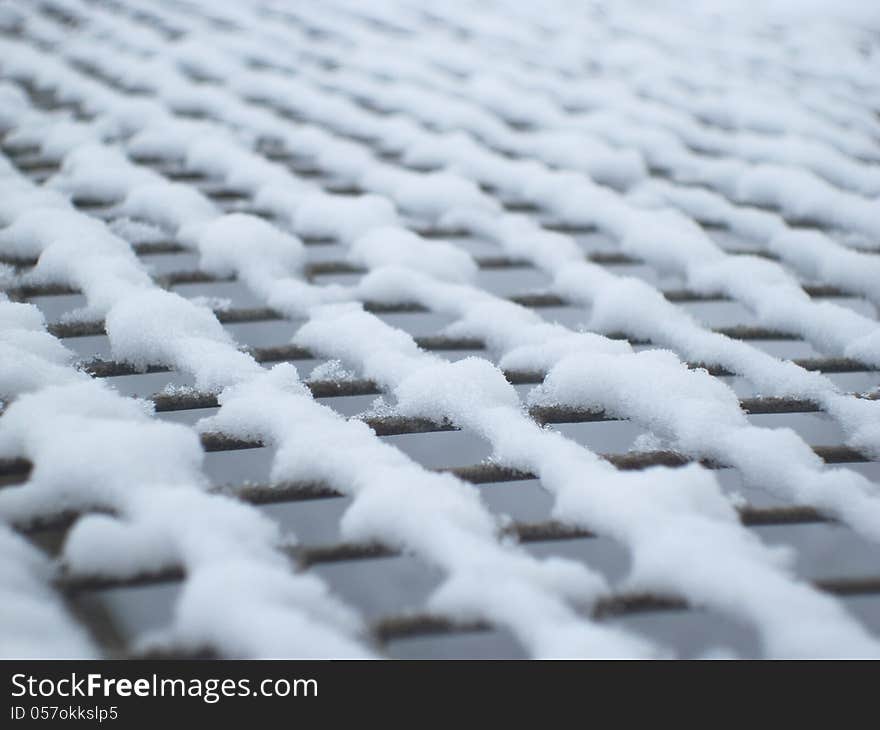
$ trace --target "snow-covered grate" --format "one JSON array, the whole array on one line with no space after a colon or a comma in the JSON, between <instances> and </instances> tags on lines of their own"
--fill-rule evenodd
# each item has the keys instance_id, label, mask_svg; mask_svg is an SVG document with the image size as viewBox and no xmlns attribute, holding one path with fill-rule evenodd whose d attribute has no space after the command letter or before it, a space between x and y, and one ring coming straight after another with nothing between
<instances>
[{"instance_id":1,"label":"snow-covered grate","mask_svg":"<svg viewBox=\"0 0 880 730\"><path fill-rule=\"evenodd\" d=\"M784 10L782 2L745 13L734 3L702 3L684 15L675 3L430 3L17 0L0 3L0 392L0 579L2 655L69 656L359 657L680 656L877 656L880 625L880 38L869 22Z\"/></svg>"}]
</instances>

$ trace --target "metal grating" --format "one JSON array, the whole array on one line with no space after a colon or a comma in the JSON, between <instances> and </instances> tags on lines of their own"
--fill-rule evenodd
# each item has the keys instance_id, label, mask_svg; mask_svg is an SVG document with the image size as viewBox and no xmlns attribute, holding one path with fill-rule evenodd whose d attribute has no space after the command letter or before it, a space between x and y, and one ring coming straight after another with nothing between
<instances>
[{"instance_id":1,"label":"metal grating","mask_svg":"<svg viewBox=\"0 0 880 730\"><path fill-rule=\"evenodd\" d=\"M748 365L706 360L670 327L646 336L645 326L597 328L598 300L564 291L541 260L456 216L434 216L407 206L405 189L370 188L370 175L344 175L352 167L336 157L294 147L295 133L317 129L352 156L367 155L393 171L428 176L434 168L394 139L393 118L439 145L449 131L466 130L472 143L504 161L538 160L550 171L578 170L579 161L525 154L496 130L525 135L543 124L526 106L503 113L489 100L481 105L479 84L461 84L461 64L414 55L396 79L377 63L360 68L348 61L354 51L400 43L399 63L425 28L435 38L458 38L469 59L493 57L500 79L524 71L523 87L544 105L568 76L534 55L547 28L539 25L521 46L451 8L435 13L406 5L398 25L378 9L271 3L231 4L91 0L15 3L5 20L0 76L22 92L23 108L3 133L2 150L17 175L46 190L73 168L69 156L89 140L119 152L130 178L149 170L156 184L174 182L227 213L245 213L303 241L306 261L300 280L321 292L340 285L358 293L383 267L354 261L348 236L309 232L265 203L265 190L242 165L271 162L286 178L345 201L383 193L396 203L403 229L463 252L476 270L469 286L500 306L515 305L571 332L595 331L638 352L663 348L733 389L750 427L788 428L819 458L880 486L876 446L850 440L852 422L830 412L821 392L769 396ZM695 587L690 594L631 580L634 544L559 509L547 474L497 457L496 443L444 413L414 415L396 410L394 381L366 371L355 351L350 360L296 338L311 315L268 302L245 270L219 274L205 269L198 248L164 212L148 206L133 214L130 193L122 183L107 196L67 190L76 215L101 222L126 240L155 287L203 304L243 352L265 368L284 362L295 364L313 399L348 421L364 422L382 443L395 446L426 474L450 474L475 489L497 528L495 539L542 565L551 557L563 557L600 575L607 589L567 602L577 622L617 630L674 656L766 656L779 651L758 621ZM155 419L198 430L209 494L258 511L276 523L289 542L277 548L294 576L314 575L364 622L356 640L369 651L389 657L520 657L542 652L526 640L520 623L484 609L443 613L432 599L450 578L447 564L403 534L383 540L350 538L343 522L362 494L326 480L273 480L283 442L204 428L197 421L221 413L217 390L198 389L198 374L179 364L128 361L118 357L101 316L71 317L69 313L93 303L92 283L34 276L41 263L6 236L4 289L11 300L35 305L48 321L47 331L75 354L76 368L112 386L122 398L143 397L155 406ZM498 366L523 403L522 417L569 439L624 473L650 474L701 463L736 508L742 531L793 551L790 580L811 595L832 596L869 636L880 633L880 547L838 502L802 502L775 483L760 483L730 460L656 437L645 418L583 403L529 401L529 393L547 379L547 370L502 366L498 343L448 327L462 318L427 294L421 299L355 295L369 318L407 333L420 351L453 363L474 356ZM846 355L808 318L771 321L753 296L734 287L695 287L685 271L675 272L639 255L587 213L512 195L474 165L450 168L495 206L493 216L515 215L523 233L555 233L581 248L584 262L626 282L636 281L692 320L694 330L738 342L802 373L819 373L851 403L874 404L880 395L877 358ZM13 522L16 531L51 557L56 573L51 586L103 656L230 656L236 650L183 633L156 643L150 636L173 625L191 575L183 558L157 568L133 555L129 571L114 575L78 569L65 547L69 533L83 516L100 512L126 520L108 504L44 510ZM767 261L798 282L806 303L824 303L876 323L878 289L809 275L809 265L709 213L695 223L717 243L732 268L736 259ZM872 260L878 243L821 215L800 216L785 207L734 200L735 211L764 210L792 229L828 232L840 251ZM115 129L100 126L118 102L139 99L156 105L171 141L144 153L151 124L141 119ZM205 125L200 134L229 134L238 155L224 171L186 150L192 121ZM21 453L0 461L2 491L25 490L40 467ZM709 180L689 182L683 170L648 159L649 178L678 190L713 190ZM73 120L94 135L58 153L51 134ZM877 175L880 130L873 124L869 162L849 154L850 163ZM167 77L136 73L138 62L164 60ZM628 191L633 182L593 172L611 190ZM461 112L432 121L426 99ZM736 133L699 117L691 123L720 137ZM690 113L680 99L650 100L680 115ZM587 78L614 80L615 69L583 70ZM537 20L524 11L514 24L525 33ZM833 91L857 96L857 83L841 84ZM626 393L638 401L650 382ZM600 14L587 19L610 33ZM803 81L823 91L821 76ZM561 114L579 114L556 100Z\"/></svg>"}]
</instances>

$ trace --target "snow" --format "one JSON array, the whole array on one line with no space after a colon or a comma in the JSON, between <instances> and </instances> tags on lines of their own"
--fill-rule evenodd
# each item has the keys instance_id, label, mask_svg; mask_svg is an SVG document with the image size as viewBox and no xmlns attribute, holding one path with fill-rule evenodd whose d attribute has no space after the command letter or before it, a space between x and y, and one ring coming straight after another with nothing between
<instances>
[{"instance_id":1,"label":"snow","mask_svg":"<svg viewBox=\"0 0 880 730\"><path fill-rule=\"evenodd\" d=\"M197 387L214 391L229 379L245 377L257 371L258 366L244 354L236 351L232 340L209 309L192 303L177 294L156 290L148 290L139 295L130 296L113 308L106 317L106 327L114 356L140 367L149 364L178 365L197 375ZM142 314L146 311L151 312L151 316L146 322Z\"/></svg>"},{"instance_id":2,"label":"snow","mask_svg":"<svg viewBox=\"0 0 880 730\"><path fill-rule=\"evenodd\" d=\"M353 242L350 249L349 258L353 263L360 264L372 269L383 266L400 265L414 270L423 272L437 279L455 282L473 281L477 272L476 264L470 256L453 245L441 242L427 242L419 236L404 229L391 226L373 229Z\"/></svg>"},{"instance_id":3,"label":"snow","mask_svg":"<svg viewBox=\"0 0 880 730\"><path fill-rule=\"evenodd\" d=\"M323 353L359 362L369 376L393 386L400 414L435 418L444 417L479 434L493 445L495 461L515 468L538 473L544 486L556 495L554 512L560 520L596 527L623 540L631 549L635 566L627 581L636 589L680 591L694 600L756 622L770 654L790 656L836 651L873 654L879 649L827 598L792 580L779 553L764 546L740 524L710 472L695 465L684 470L653 469L642 472L617 472L586 449L552 431L543 430L521 412L515 392L497 369L483 359L470 358L454 363L439 363L429 355L416 356L413 340L361 312L350 308L323 310L321 317L304 325L295 339ZM860 492L854 479L840 503L876 509L877 501ZM745 420L731 391L714 381L707 387ZM831 620L833 628L809 639L803 628L821 624ZM877 524L877 518L855 515L848 515L859 528ZM829 501L835 499L830 483L839 475L828 473L822 477ZM695 428L717 428L711 410L704 421L696 421ZM671 353L656 355L683 371L683 367ZM795 435L780 431L778 441L784 444ZM640 382L657 398L649 377ZM798 611L780 610L781 605L798 605ZM703 413L703 399L698 399L696 413ZM793 621L804 622L799 630L790 628ZM612 368L598 357L598 367ZM376 353L375 343L382 342L381 355ZM775 597L772 603L765 600L766 591ZM804 447L794 436L794 449ZM749 591L733 588L751 586Z\"/></svg>"},{"instance_id":4,"label":"snow","mask_svg":"<svg viewBox=\"0 0 880 730\"><path fill-rule=\"evenodd\" d=\"M502 369L547 373L525 404L575 406L630 420L648 431L637 443L668 445L686 455L733 465L748 486L762 486L787 502L815 506L869 540L880 540L880 496L874 483L852 469L827 467L795 431L753 426L730 387L685 361L719 365L749 381L760 394L812 400L841 427L849 446L880 456L880 402L846 395L828 377L709 330L650 284L589 262L575 237L540 226L536 219L597 230L659 272L676 274L691 292L726 295L764 326L797 336L820 351L880 366L878 257L852 248L853 235L872 241L880 233L876 53L865 48L871 13L854 5L813 2L802 16L785 3L747 13L693 7L682 24L665 2L601 4L602 13L567 7L443 5L430 30L416 8L394 2L357 9L346 3L287 9L287 20L237 7L194 2L185 12L127 0L112 10L66 2L81 21L78 34L65 33L37 7L14 11L25 30L0 40L0 76L24 80L85 110L85 118L35 108L17 84L0 83L0 128L9 149L33 146L61 167L44 186L31 183L0 155L0 254L9 259L38 258L32 271L4 271L4 282L71 285L87 299L69 318L104 320L113 359L141 368L160 364L194 377L196 390L217 393L221 408L194 429L155 418L150 403L128 398L73 367L73 357L33 305L0 300L0 458L28 457L35 465L25 484L0 490L2 520L17 525L67 509L82 510L62 548L60 563L74 574L116 576L183 567L186 575L171 624L146 642L216 648L226 656L372 656L364 621L313 573L293 573L277 524L251 506L209 492L198 431L262 440L273 447L271 480L325 483L352 498L339 526L345 540L378 540L440 568L444 578L424 608L460 620L484 620L507 628L533 656L659 656L663 650L648 639L588 618L591 605L614 590L674 593L755 628L770 656L877 656L880 645L839 603L793 575L791 552L768 548L744 526L713 472L700 466L620 472L591 450L532 420ZM535 473L553 497L553 517L619 541L632 559L631 572L616 586L581 561L535 557L507 537L472 485L422 467L357 420L346 419L314 400L289 362L265 369L237 344L212 310L217 298L188 299L157 287L126 238L145 235L153 241L172 239L198 254L201 271L241 281L262 304L304 321L293 340L331 361L312 370L311 378L372 378L387 390L386 414L449 421L490 446L494 462ZM94 654L49 586L52 567L2 524L2 654ZM547 274L551 290L580 308L587 331L578 331L486 291L475 259L462 246L414 234L410 226L468 233ZM361 306L364 301L417 303L453 321L441 334L481 339L488 355L447 362ZM148 158L204 175L252 197L251 213L227 213L189 182L174 182L135 160ZM354 285L305 280L309 239L332 239L345 261L368 270ZM724 225L776 259L727 253L700 224ZM803 283L829 284L867 301L859 311L805 294ZM75 209L70 199L111 203L118 217L109 226ZM147 8L184 33L171 40L131 14ZM601 335L612 331L671 349L643 352ZM787 17L777 44L763 37L767 17ZM541 214L508 215L501 200L537 206ZM295 161L270 160L259 150L271 140ZM329 180L353 187L354 195L322 191ZM33 640L36 623L46 626L45 647ZM321 170L312 180L297 174L299 164ZM389 42L385 22L406 29ZM805 220L828 230L799 230Z\"/></svg>"},{"instance_id":5,"label":"snow","mask_svg":"<svg viewBox=\"0 0 880 730\"><path fill-rule=\"evenodd\" d=\"M139 185L129 192L122 205L122 211L130 216L144 218L166 228L176 231L185 224L190 225L209 221L220 213L215 206L197 191L184 184L163 182L157 182L144 185Z\"/></svg>"},{"instance_id":6,"label":"snow","mask_svg":"<svg viewBox=\"0 0 880 730\"><path fill-rule=\"evenodd\" d=\"M430 219L436 219L453 207L480 207L491 211L498 210L498 204L480 191L476 183L445 173L418 174L384 168L377 168L365 174L360 182L369 189L384 193L393 199L404 211Z\"/></svg>"},{"instance_id":7,"label":"snow","mask_svg":"<svg viewBox=\"0 0 880 730\"><path fill-rule=\"evenodd\" d=\"M303 197L291 211L294 229L299 236L321 238L337 238L345 242L351 242L354 237L373 228L396 224L398 219L394 208L387 199L371 195L349 198L342 196L333 196L321 193L312 193Z\"/></svg>"},{"instance_id":8,"label":"snow","mask_svg":"<svg viewBox=\"0 0 880 730\"><path fill-rule=\"evenodd\" d=\"M0 393L4 399L39 389L46 384L61 384L77 380L77 374L68 367L73 355L59 341L45 332L45 321L41 312L33 305L0 300L0 348L5 366L0 376Z\"/></svg>"},{"instance_id":9,"label":"snow","mask_svg":"<svg viewBox=\"0 0 880 730\"><path fill-rule=\"evenodd\" d=\"M835 189L830 185L804 171L788 170L769 165L759 165L750 170L739 179L736 190L736 197L743 202L773 205L794 218L819 221L830 226L847 228L876 237L880 231L880 225L877 221L877 200L858 198Z\"/></svg>"},{"instance_id":10,"label":"snow","mask_svg":"<svg viewBox=\"0 0 880 730\"><path fill-rule=\"evenodd\" d=\"M222 276L240 272L245 279L258 276L275 277L294 273L301 270L305 262L305 252L302 244L296 237L283 233L264 220L253 216L241 214L231 214L216 219L197 231L197 247L201 253L201 266L207 271Z\"/></svg>"},{"instance_id":11,"label":"snow","mask_svg":"<svg viewBox=\"0 0 880 730\"><path fill-rule=\"evenodd\" d=\"M637 421L681 452L731 465L739 469L747 481L774 485L774 490L788 490L795 502L815 505L834 514L874 539L880 538L876 487L854 473L836 469L823 469L820 458L791 430L751 427L732 391L703 370L689 370L670 352L659 350L621 356L598 354L572 356L562 360L549 371L543 384L530 393L531 402L546 404L564 403L602 411L609 415Z\"/></svg>"},{"instance_id":12,"label":"snow","mask_svg":"<svg viewBox=\"0 0 880 730\"><path fill-rule=\"evenodd\" d=\"M220 396L221 408L217 415L201 422L202 428L240 435L257 435L274 443L278 449L271 472L275 480L321 481L354 496L354 501L343 517L341 527L344 536L353 540L381 539L385 544L405 546L444 568L450 575L433 599L439 607L462 619L487 615L509 626L537 656L575 656L583 654L651 655L648 644L578 618L565 599L589 600L604 588L604 580L584 566L559 558L538 561L514 546L497 540L495 525L473 488L450 476L427 472L390 445L381 443L365 424L340 418L330 409L315 403L299 383L294 367L280 364L260 378L224 391ZM334 459L325 458L326 452L342 442L347 446ZM463 588L478 584L486 589L477 593ZM305 432L298 426L305 418L312 426ZM515 606L501 599L506 596L519 599ZM390 332L386 336L401 339L401 333Z\"/></svg>"},{"instance_id":13,"label":"snow","mask_svg":"<svg viewBox=\"0 0 880 730\"><path fill-rule=\"evenodd\" d=\"M0 618L4 627L14 627L14 631L4 630L0 636L0 654L6 658L36 659L65 658L91 658L97 656L97 651L83 629L68 616L61 602L51 589L52 568L48 559L5 525L0 525L0 608Z\"/></svg>"},{"instance_id":14,"label":"snow","mask_svg":"<svg viewBox=\"0 0 880 730\"><path fill-rule=\"evenodd\" d=\"M113 203L125 198L127 191L138 185L161 182L160 177L148 169L132 167L125 156L120 150L95 143L88 143L77 147L64 157L60 172L49 183L56 188L88 198Z\"/></svg>"},{"instance_id":15,"label":"snow","mask_svg":"<svg viewBox=\"0 0 880 730\"><path fill-rule=\"evenodd\" d=\"M205 494L206 480L201 471L203 453L196 434L187 427L151 419L152 405L120 396L116 391L66 364L70 354L43 330L45 320L31 304L2 303L2 346L16 367L3 370L3 395L19 395L5 410L0 428L0 455L6 458L26 457L35 465L25 485L5 488L0 496L0 513L6 521L24 524L40 516L69 510L108 510L115 516L87 515L77 521L64 544L63 559L70 570L84 574L121 575L185 564L188 578L173 626L149 640L196 646L204 636L228 656L267 656L278 650L287 656L333 655L359 657L371 654L356 637L361 625L349 610L337 603L313 577L299 578L289 571L285 559L276 549L280 542L276 525L253 509L229 499ZM210 311L157 288L126 286L125 268L110 265L123 246L129 263L136 262L127 245L98 223L72 210L46 216L42 227L25 212L17 231L45 249L38 265L54 266L85 273L79 283L88 291L112 289L117 293L107 314L107 331L117 356L139 364L164 362L197 372L196 384L207 391L263 372L251 358L237 349ZM13 633L3 632L5 656L41 654L85 656L93 653L78 629L69 629L47 586L35 578L29 583L3 585ZM106 255L94 261L65 245L66 236L78 237ZM41 618L47 639L41 650L30 639L34 618ZM248 598L218 612L219 591ZM37 612L23 613L35 599L45 606ZM214 616L193 627L193 615ZM309 626L308 636L297 632ZM64 631L64 642L54 636Z\"/></svg>"}]
</instances>

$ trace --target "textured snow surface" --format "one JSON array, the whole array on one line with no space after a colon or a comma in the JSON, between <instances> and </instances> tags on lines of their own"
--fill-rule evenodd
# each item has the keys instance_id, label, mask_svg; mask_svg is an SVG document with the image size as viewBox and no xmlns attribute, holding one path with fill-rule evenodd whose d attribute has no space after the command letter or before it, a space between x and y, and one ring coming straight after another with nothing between
<instances>
[{"instance_id":1,"label":"textured snow surface","mask_svg":"<svg viewBox=\"0 0 880 730\"><path fill-rule=\"evenodd\" d=\"M749 652L715 637L695 652L606 616L670 597L755 635L758 656L880 656L878 628L814 581L861 578L847 553L805 571L795 538L781 547L741 517L797 532L819 524L872 553L880 539L880 398L880 35L880 16L866 3L649 2L362 3L358 2L0 1L0 566L0 653L4 656L112 656L156 650L250 657L374 657L386 653L382 631L408 621L504 631L518 651L534 657L642 657ZM153 584L177 586L166 615L112 644L73 615L77 581L122 592ZM369 578L339 582L333 567L406 564L436 578L411 605L378 611L362 594ZM473 451L472 465L536 482L546 511L518 522L493 504L490 489L448 469ZM627 557L622 571L563 550L532 549L525 521L618 547ZM692 463L624 470L601 457L609 449L571 426L637 430L616 452L666 450ZM319 522L284 523L262 501L304 509L340 503L330 535L310 546ZM276 491L323 489L324 499L248 498L249 481ZM783 427L747 412L742 395L787 414ZM259 474L218 466L249 455L262 464ZM133 398L124 382L158 384ZM556 534L536 540L540 548L568 543ZM382 393L371 407L346 400ZM814 447L839 446L834 460ZM388 584L406 593L409 577Z\"/></svg>"}]
</instances>

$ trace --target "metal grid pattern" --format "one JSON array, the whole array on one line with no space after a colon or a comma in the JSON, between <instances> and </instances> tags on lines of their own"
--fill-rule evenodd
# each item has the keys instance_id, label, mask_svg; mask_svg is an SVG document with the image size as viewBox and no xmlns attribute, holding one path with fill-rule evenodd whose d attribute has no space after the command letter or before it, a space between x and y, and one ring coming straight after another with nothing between
<instances>
[{"instance_id":1,"label":"metal grid pattern","mask_svg":"<svg viewBox=\"0 0 880 730\"><path fill-rule=\"evenodd\" d=\"M850 439L856 418L840 401L873 404L880 392L870 347L860 359L826 332L847 321L847 311L876 323L876 282L862 285L826 266L817 277L801 256L745 233L736 212L760 207L755 200L699 213L680 192L724 188L649 157L648 171L668 202L681 208L718 246L721 285L705 287L695 281L685 253L662 262L615 237L615 221L547 198L511 194L475 163L452 168L497 208L434 217L406 204L406 190L370 187L370 176L349 176L334 155L304 153L270 130L316 128L401 174L429 176L434 168L388 141L398 115L439 146L448 130L465 129L471 141L499 159L523 163L529 156L499 144L495 124L525 134L542 123L522 109L503 115L489 103L481 118L475 87L457 81L458 71L415 58L397 80L370 66L344 73L352 46L410 42L417 20L455 38L477 56L494 50L491 32L459 26L454 14L407 13L403 24L345 6L318 14L305 7L258 3L227 12L184 2L17 3L5 28L6 51L0 69L27 98L23 120L44 139L35 144L11 124L2 149L17 174L40 186L75 169L50 145L53 122L93 123L115 99L147 99L165 110L170 153L138 151L137 122L97 142L122 153L126 171L146 170L201 195L224 213L242 212L301 238L307 254L301 280L317 289L362 285L382 267L351 260L349 237L305 231L263 204L259 185L236 173L246 162L271 162L283 182L301 181L345 202L372 193L388 194L403 215L402 226L428 242L445 242L465 253L477 270L469 291L480 290L493 306L518 308L575 333L595 329L599 283L620 283L619 296L649 296L666 303L657 316L693 315L646 334L658 322L606 326L600 334L640 352L663 346L734 390L750 427L787 427L826 464L839 464L877 485L880 472L869 442ZM200 252L171 218L147 206L133 215L130 189L120 197L70 193L77 215L99 220L124 236L156 287L205 304L244 352L265 367L294 362L312 398L406 454L427 475L450 474L475 489L497 526L495 540L538 562L557 555L587 566L607 583L593 598L566 601L577 623L622 631L676 656L696 656L722 648L747 657L776 653L759 610L749 618L711 595L628 583L635 545L555 506L549 474L497 456L501 446L449 412L429 416L395 411L397 378L346 346L347 330L314 348L294 338L311 315L268 304L244 266L224 275L201 268ZM129 362L116 357L102 318L64 318L89 302L88 283L28 278L40 258L4 250L9 298L39 307L50 333L75 353L82 371L113 386L122 396L146 398L155 406L155 418L198 429L211 495L240 502L267 516L298 541L280 548L292 573L314 575L365 621L358 640L372 651L392 657L515 657L542 652L529 645L519 619L503 620L505 611L440 612L430 598L458 568L404 537L352 540L339 525L361 495L322 480L273 481L273 464L286 443L277 432L263 438L207 429L196 422L228 408L218 389L195 388L199 377L181 364ZM813 594L833 596L870 634L880 631L880 585L876 541L840 499L801 500L776 484L756 483L747 457L709 453L643 436L653 425L639 402L626 409L527 398L548 372L502 365L502 336L487 325L483 337L444 329L462 317L456 306L439 303L437 290L413 291L413 297L356 295L380 335L387 324L410 335L418 350L454 362L473 356L498 364L524 403L521 417L564 436L622 472L646 476L700 462L736 507L743 532L794 550L793 575L784 578ZM195 640L152 645L143 638L170 623L190 574L184 562L111 575L78 571L65 560L65 539L86 510L48 510L14 526L58 562L54 588L103 654L229 655L229 648ZM786 227L830 232L841 255L854 254L873 267L878 250L868 224L848 230L821 209L800 217L784 199L765 213ZM766 311L771 289L736 288L736 260L764 260L796 280L805 298L776 318ZM250 142L225 169L175 149L192 119L217 133L232 131ZM590 283L559 287L559 269L515 241L550 233L579 246ZM515 74L520 64L541 100L566 77L513 50L503 68ZM640 209L614 191L630 187L613 172L587 171L604 186L589 202L637 215ZM811 391L762 397L773 377L793 367L825 378ZM27 485L34 464L24 455L2 461L4 491ZM82 85L59 88L29 65L23 49L65 70ZM177 77L135 80L138 61L168 54ZM767 361L714 350L693 333L739 343ZM432 122L420 93L461 112ZM537 147L535 157L550 170L578 169L578 158L545 160ZM484 222L517 215L512 236ZM826 301L837 307L829 325L816 314ZM195 52L215 42L223 64ZM85 160L77 170L99 174L104 161ZM651 383L632 384L626 394L638 401ZM187 51L190 36L203 44Z\"/></svg>"}]
</instances>

